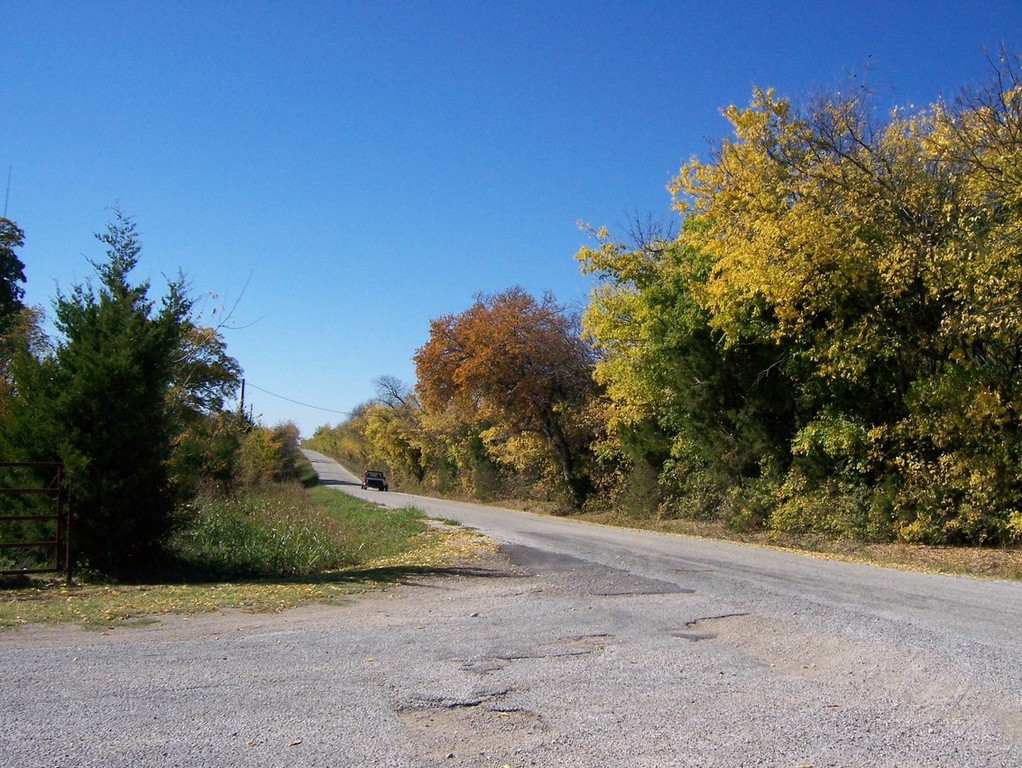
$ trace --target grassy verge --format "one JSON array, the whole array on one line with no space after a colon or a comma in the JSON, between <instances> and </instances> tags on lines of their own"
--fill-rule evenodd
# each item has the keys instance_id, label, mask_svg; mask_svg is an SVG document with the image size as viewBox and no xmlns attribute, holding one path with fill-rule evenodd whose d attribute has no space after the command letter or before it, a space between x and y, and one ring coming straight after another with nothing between
<instances>
[{"instance_id":1,"label":"grassy verge","mask_svg":"<svg viewBox=\"0 0 1022 768\"><path fill-rule=\"evenodd\" d=\"M471 557L483 540L467 529L429 524L420 512L411 508L390 510L320 486L306 490L296 484L257 490L235 499L211 501L194 511L192 524L175 543L177 558L173 577L146 584L115 584L84 581L69 587L58 581L39 581L0 590L0 629L30 624L72 623L98 629L148 623L162 614L192 614L233 609L254 612L279 611L312 602L334 603L401 578L410 570L440 568Z\"/></svg>"},{"instance_id":2,"label":"grassy verge","mask_svg":"<svg viewBox=\"0 0 1022 768\"><path fill-rule=\"evenodd\" d=\"M296 485L274 486L252 490L241 497L215 499L201 505L175 547L189 574L198 574L217 579L302 577L334 570L356 567L370 561L403 553L434 535L420 513L411 509L388 510L321 486L306 490Z\"/></svg>"},{"instance_id":3,"label":"grassy verge","mask_svg":"<svg viewBox=\"0 0 1022 768\"><path fill-rule=\"evenodd\" d=\"M602 524L641 529L772 547L828 559L838 559L900 569L1013 580L1022 580L1022 548L937 547L896 542L890 543L859 542L847 539L829 539L822 537L804 537L732 530L720 523L679 519L638 518L604 512L583 514L579 518Z\"/></svg>"}]
</instances>

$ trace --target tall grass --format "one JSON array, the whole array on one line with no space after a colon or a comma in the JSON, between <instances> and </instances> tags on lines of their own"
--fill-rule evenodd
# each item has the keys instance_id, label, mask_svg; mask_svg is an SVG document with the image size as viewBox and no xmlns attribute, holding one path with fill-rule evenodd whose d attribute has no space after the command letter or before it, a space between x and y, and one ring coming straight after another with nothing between
<instances>
[{"instance_id":1,"label":"tall grass","mask_svg":"<svg viewBox=\"0 0 1022 768\"><path fill-rule=\"evenodd\" d=\"M402 554L419 546L429 530L420 513L412 509L392 510L322 487L304 488L298 483L254 487L232 496L199 500L191 512L189 524L174 542L175 552L193 574L209 578L268 578L306 576L327 571L358 567L373 561Z\"/></svg>"}]
</instances>

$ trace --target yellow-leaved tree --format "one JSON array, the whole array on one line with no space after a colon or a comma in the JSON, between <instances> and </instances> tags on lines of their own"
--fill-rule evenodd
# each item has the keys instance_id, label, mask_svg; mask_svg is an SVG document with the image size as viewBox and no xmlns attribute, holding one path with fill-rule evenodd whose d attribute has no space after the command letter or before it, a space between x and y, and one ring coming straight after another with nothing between
<instances>
[{"instance_id":1,"label":"yellow-leaved tree","mask_svg":"<svg viewBox=\"0 0 1022 768\"><path fill-rule=\"evenodd\" d=\"M748 107L724 110L733 130L708 159L686 162L670 187L683 223L676 235L621 243L598 231L596 244L579 252L584 270L601 278L583 319L600 355L595 375L606 389L612 448L633 448L640 432L668 504L687 504L686 514L716 514L734 524L766 523L775 528L938 542L994 543L1021 540L1022 450L1022 80L1018 57L1003 55L986 85L955 100L877 119L865 89L822 96L801 106L757 88Z\"/></svg>"}]
</instances>

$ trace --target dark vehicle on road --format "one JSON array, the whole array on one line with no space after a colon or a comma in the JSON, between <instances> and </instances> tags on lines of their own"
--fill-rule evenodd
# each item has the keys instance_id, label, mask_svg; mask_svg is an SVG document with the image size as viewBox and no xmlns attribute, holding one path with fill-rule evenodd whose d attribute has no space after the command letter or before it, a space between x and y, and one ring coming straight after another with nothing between
<instances>
[{"instance_id":1,"label":"dark vehicle on road","mask_svg":"<svg viewBox=\"0 0 1022 768\"><path fill-rule=\"evenodd\" d=\"M388 491L389 487L384 473L379 471L367 471L363 474L361 488L364 490L368 488L374 488L383 491Z\"/></svg>"}]
</instances>

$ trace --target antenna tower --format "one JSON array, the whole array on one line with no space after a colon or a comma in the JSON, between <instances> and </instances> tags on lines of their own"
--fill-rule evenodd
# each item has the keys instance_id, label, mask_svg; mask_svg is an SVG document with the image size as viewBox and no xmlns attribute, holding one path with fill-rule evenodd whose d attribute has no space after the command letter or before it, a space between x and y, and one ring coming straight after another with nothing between
<instances>
[{"instance_id":1,"label":"antenna tower","mask_svg":"<svg viewBox=\"0 0 1022 768\"><path fill-rule=\"evenodd\" d=\"M7 214L9 198L10 187L12 168L10 165L9 168L6 187L4 208L3 217L7 219Z\"/></svg>"}]
</instances>

